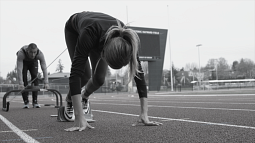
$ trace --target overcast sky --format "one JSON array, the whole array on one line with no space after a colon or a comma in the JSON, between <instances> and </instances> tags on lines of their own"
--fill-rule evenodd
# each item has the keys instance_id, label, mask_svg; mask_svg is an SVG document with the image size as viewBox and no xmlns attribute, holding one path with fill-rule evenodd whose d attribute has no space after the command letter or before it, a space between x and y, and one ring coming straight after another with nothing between
<instances>
[{"instance_id":1,"label":"overcast sky","mask_svg":"<svg viewBox=\"0 0 255 143\"><path fill-rule=\"evenodd\" d=\"M164 65L164 69L170 69L170 47L171 49L172 61L177 68L182 68L188 63L194 63L198 64L199 60L198 55L198 49L195 45L202 44L199 49L201 66L205 66L208 60L223 57L231 64L236 60L238 61L242 58L248 58L255 62L255 4L254 0L188 0L181 0L177 1L169 0L128 1L109 1L67 0L46 0L42 1L36 0L15 0L0 0L0 76L5 78L8 72L14 69L16 62L16 53L21 47L30 43L36 43L43 52L46 58L47 65L49 65L60 53L66 49L64 37L64 25L68 18L74 13L84 11L94 11L106 13L123 21L124 23L131 22L131 26L152 28L169 29L170 35L167 40ZM67 50L59 57L64 65L64 72L69 72L71 64ZM48 68L48 72L54 73L58 62L58 59Z\"/></svg>"}]
</instances>

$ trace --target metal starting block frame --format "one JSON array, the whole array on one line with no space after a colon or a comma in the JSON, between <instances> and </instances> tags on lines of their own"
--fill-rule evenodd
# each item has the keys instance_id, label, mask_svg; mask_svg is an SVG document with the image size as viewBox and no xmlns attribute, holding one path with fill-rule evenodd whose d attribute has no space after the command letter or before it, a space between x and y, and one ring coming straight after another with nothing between
<instances>
[{"instance_id":1,"label":"metal starting block frame","mask_svg":"<svg viewBox=\"0 0 255 143\"><path fill-rule=\"evenodd\" d=\"M49 91L53 93L56 97L56 103L55 108L60 108L58 107L62 106L62 96L60 92L54 89L40 89L39 87L33 86L34 87L29 87L23 90L11 90L5 93L3 97L3 106L2 110L8 112L9 110L10 102L6 102L6 98L11 94L9 93L16 92L26 92L41 91ZM16 94L15 96L17 96Z\"/></svg>"},{"instance_id":2,"label":"metal starting block frame","mask_svg":"<svg viewBox=\"0 0 255 143\"><path fill-rule=\"evenodd\" d=\"M60 92L54 89L41 89L37 86L28 86L26 89L22 90L11 90L5 93L3 97L3 106L2 110L8 112L10 108L10 102L7 102L6 100L10 94L10 93L15 92L22 93L20 92L25 92L42 91L49 91L53 93L56 97L56 103L55 108L58 108L58 114L56 115L50 115L53 117L57 117L57 121L64 122L70 122L71 120L66 119L65 115L64 117L66 107L62 105L62 96ZM87 121L91 123L91 122L95 122L94 118L93 120L93 115L90 107L88 110L88 114L84 114L85 117ZM17 96L16 94L15 96ZM46 104L45 105L46 107Z\"/></svg>"}]
</instances>

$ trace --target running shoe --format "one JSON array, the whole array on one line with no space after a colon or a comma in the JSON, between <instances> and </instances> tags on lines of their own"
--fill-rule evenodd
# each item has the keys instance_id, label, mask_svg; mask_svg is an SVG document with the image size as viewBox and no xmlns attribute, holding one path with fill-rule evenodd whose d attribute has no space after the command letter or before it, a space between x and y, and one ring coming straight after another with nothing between
<instances>
[{"instance_id":1,"label":"running shoe","mask_svg":"<svg viewBox=\"0 0 255 143\"><path fill-rule=\"evenodd\" d=\"M83 99L83 97L85 93L85 87L84 85L81 89L81 96Z\"/></svg>"},{"instance_id":2,"label":"running shoe","mask_svg":"<svg viewBox=\"0 0 255 143\"><path fill-rule=\"evenodd\" d=\"M28 109L29 107L29 102L30 101L26 100L25 99L23 109Z\"/></svg>"},{"instance_id":3,"label":"running shoe","mask_svg":"<svg viewBox=\"0 0 255 143\"><path fill-rule=\"evenodd\" d=\"M23 109L28 109L29 107L29 103L25 103L27 104L24 104Z\"/></svg>"},{"instance_id":4,"label":"running shoe","mask_svg":"<svg viewBox=\"0 0 255 143\"><path fill-rule=\"evenodd\" d=\"M41 107L37 102L33 102L33 108L40 108Z\"/></svg>"},{"instance_id":5,"label":"running shoe","mask_svg":"<svg viewBox=\"0 0 255 143\"><path fill-rule=\"evenodd\" d=\"M83 113L87 121L87 122L92 123L90 122L95 122L95 120L94 120L91 108L91 105L89 99L82 99L82 101Z\"/></svg>"},{"instance_id":6,"label":"running shoe","mask_svg":"<svg viewBox=\"0 0 255 143\"><path fill-rule=\"evenodd\" d=\"M86 114L84 115L89 114L90 108L90 104L89 99L87 99L83 98L82 101L83 113Z\"/></svg>"},{"instance_id":7,"label":"running shoe","mask_svg":"<svg viewBox=\"0 0 255 143\"><path fill-rule=\"evenodd\" d=\"M72 102L66 102L67 104L64 111L64 115L66 119L66 120L70 121L74 121L75 119L74 111L73 107Z\"/></svg>"},{"instance_id":8,"label":"running shoe","mask_svg":"<svg viewBox=\"0 0 255 143\"><path fill-rule=\"evenodd\" d=\"M85 90L85 86L83 86L81 92L82 99L82 103L83 111L84 115L89 114L90 107L90 103L88 99L86 98L84 98Z\"/></svg>"}]
</instances>

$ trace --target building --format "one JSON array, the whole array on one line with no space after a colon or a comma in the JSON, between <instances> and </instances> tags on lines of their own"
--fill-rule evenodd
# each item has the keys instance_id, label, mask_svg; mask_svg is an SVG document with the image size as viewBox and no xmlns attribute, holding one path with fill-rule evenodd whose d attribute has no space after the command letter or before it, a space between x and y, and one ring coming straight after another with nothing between
<instances>
[{"instance_id":1,"label":"building","mask_svg":"<svg viewBox=\"0 0 255 143\"><path fill-rule=\"evenodd\" d=\"M48 79L50 84L61 84L68 85L69 83L69 81L70 73L54 73L49 75L48 74Z\"/></svg>"}]
</instances>

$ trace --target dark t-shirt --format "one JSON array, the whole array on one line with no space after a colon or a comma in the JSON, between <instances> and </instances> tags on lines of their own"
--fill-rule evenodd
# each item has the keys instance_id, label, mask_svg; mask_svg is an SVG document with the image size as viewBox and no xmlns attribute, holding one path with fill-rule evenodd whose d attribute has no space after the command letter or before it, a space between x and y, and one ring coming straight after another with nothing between
<instances>
[{"instance_id":1,"label":"dark t-shirt","mask_svg":"<svg viewBox=\"0 0 255 143\"><path fill-rule=\"evenodd\" d=\"M76 13L73 17L71 23L74 31L79 35L78 37L77 44L75 48L75 54L73 60L71 73L70 78L73 78L73 80L78 80L77 76L81 74L79 69L84 69L84 63L88 60L88 56L91 51L91 50L95 51L100 54L103 49L104 44L105 40L105 35L107 31L110 27L114 25L117 26L117 19L109 15L103 13L97 12L82 12L80 13ZM139 79L136 77L134 78L137 86L138 92L140 97L147 97L147 91L143 73L139 73ZM142 72L142 68L139 60L137 57L138 63L138 69ZM123 22L120 21L121 25L124 26ZM83 61L82 63L78 61ZM76 81L72 81L70 82L74 82Z\"/></svg>"},{"instance_id":2,"label":"dark t-shirt","mask_svg":"<svg viewBox=\"0 0 255 143\"><path fill-rule=\"evenodd\" d=\"M26 48L29 46L27 45L24 46L16 53L17 57L19 52L23 52L23 53L25 57L23 60L24 61L28 61L35 62L39 60L38 55L41 54L42 54L40 50L38 48L36 55L34 59L29 58L27 51L26 53Z\"/></svg>"},{"instance_id":3,"label":"dark t-shirt","mask_svg":"<svg viewBox=\"0 0 255 143\"><path fill-rule=\"evenodd\" d=\"M106 14L101 13L97 12L80 12L82 13L77 13L75 17L73 18L72 25L75 30L79 35L78 43L77 48L82 48L83 52L89 53L92 49L96 51L101 52L102 51L105 40L105 35L107 31L111 26L116 25L117 27L117 22L116 18L113 17ZM122 26L124 25L121 21Z\"/></svg>"}]
</instances>

